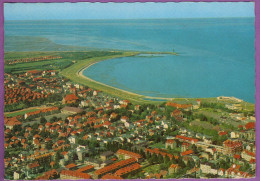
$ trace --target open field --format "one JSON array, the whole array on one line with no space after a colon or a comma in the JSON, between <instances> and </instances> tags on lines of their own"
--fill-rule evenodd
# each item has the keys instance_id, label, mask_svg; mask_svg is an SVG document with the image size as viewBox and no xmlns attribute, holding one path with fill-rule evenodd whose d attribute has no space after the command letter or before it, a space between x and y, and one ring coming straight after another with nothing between
<instances>
[{"instance_id":1,"label":"open field","mask_svg":"<svg viewBox=\"0 0 260 181\"><path fill-rule=\"evenodd\" d=\"M156 148L165 149L165 144L161 142L154 144L150 146L152 148Z\"/></svg>"},{"instance_id":2,"label":"open field","mask_svg":"<svg viewBox=\"0 0 260 181\"><path fill-rule=\"evenodd\" d=\"M24 113L33 112L38 110L40 109L24 109L26 110L18 111L17 111L10 113L5 114L5 116L9 117L13 117L18 116L26 114Z\"/></svg>"}]
</instances>

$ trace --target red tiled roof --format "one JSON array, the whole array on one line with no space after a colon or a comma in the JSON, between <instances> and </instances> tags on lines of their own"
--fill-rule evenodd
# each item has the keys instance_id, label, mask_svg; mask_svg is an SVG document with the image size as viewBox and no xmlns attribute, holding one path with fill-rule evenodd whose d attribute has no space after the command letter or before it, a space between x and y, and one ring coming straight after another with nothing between
<instances>
[{"instance_id":1,"label":"red tiled roof","mask_svg":"<svg viewBox=\"0 0 260 181\"><path fill-rule=\"evenodd\" d=\"M136 153L121 149L119 149L116 153L116 154L120 154L130 156L130 157L138 159L142 157L141 155Z\"/></svg>"},{"instance_id":2,"label":"red tiled roof","mask_svg":"<svg viewBox=\"0 0 260 181\"><path fill-rule=\"evenodd\" d=\"M173 115L181 115L182 113L180 110L176 109L170 114Z\"/></svg>"},{"instance_id":3,"label":"red tiled roof","mask_svg":"<svg viewBox=\"0 0 260 181\"><path fill-rule=\"evenodd\" d=\"M244 152L248 155L253 156L251 157L255 157L255 153L253 152L247 151L249 150L244 150Z\"/></svg>"},{"instance_id":4,"label":"red tiled roof","mask_svg":"<svg viewBox=\"0 0 260 181\"><path fill-rule=\"evenodd\" d=\"M168 168L179 168L178 164L173 164Z\"/></svg>"},{"instance_id":5,"label":"red tiled roof","mask_svg":"<svg viewBox=\"0 0 260 181\"><path fill-rule=\"evenodd\" d=\"M229 147L233 147L231 148L237 147L241 147L242 146L242 142L238 141L235 141L227 140L224 142L224 146Z\"/></svg>"},{"instance_id":6,"label":"red tiled roof","mask_svg":"<svg viewBox=\"0 0 260 181\"><path fill-rule=\"evenodd\" d=\"M38 162L35 162L28 165L28 166L30 169L40 166Z\"/></svg>"},{"instance_id":7,"label":"red tiled roof","mask_svg":"<svg viewBox=\"0 0 260 181\"><path fill-rule=\"evenodd\" d=\"M184 109L192 107L192 104L180 104L169 102L168 103L167 101L166 106L177 107L175 108L180 108Z\"/></svg>"},{"instance_id":8,"label":"red tiled roof","mask_svg":"<svg viewBox=\"0 0 260 181\"><path fill-rule=\"evenodd\" d=\"M36 74L41 73L41 71L35 70L31 70L26 72L29 74Z\"/></svg>"},{"instance_id":9,"label":"red tiled roof","mask_svg":"<svg viewBox=\"0 0 260 181\"><path fill-rule=\"evenodd\" d=\"M124 175L132 172L137 170L141 168L140 164L139 163L135 163L126 167L124 167L120 169L115 172L115 175L119 176L123 176Z\"/></svg>"},{"instance_id":10,"label":"red tiled roof","mask_svg":"<svg viewBox=\"0 0 260 181\"><path fill-rule=\"evenodd\" d=\"M251 164L256 163L256 159L251 159L249 163Z\"/></svg>"},{"instance_id":11,"label":"red tiled roof","mask_svg":"<svg viewBox=\"0 0 260 181\"><path fill-rule=\"evenodd\" d=\"M245 125L246 129L255 129L255 122L250 122Z\"/></svg>"},{"instance_id":12,"label":"red tiled roof","mask_svg":"<svg viewBox=\"0 0 260 181\"><path fill-rule=\"evenodd\" d=\"M228 134L227 133L226 131L221 131L223 132L219 132L219 136L223 136Z\"/></svg>"},{"instance_id":13,"label":"red tiled roof","mask_svg":"<svg viewBox=\"0 0 260 181\"><path fill-rule=\"evenodd\" d=\"M234 155L235 160L236 159L240 159L241 157L241 155L236 155L238 154Z\"/></svg>"},{"instance_id":14,"label":"red tiled roof","mask_svg":"<svg viewBox=\"0 0 260 181\"><path fill-rule=\"evenodd\" d=\"M52 176L53 175L58 174L57 170L53 169L44 173L46 175Z\"/></svg>"},{"instance_id":15,"label":"red tiled roof","mask_svg":"<svg viewBox=\"0 0 260 181\"><path fill-rule=\"evenodd\" d=\"M171 144L175 142L175 140L171 139L169 139L165 142Z\"/></svg>"},{"instance_id":16,"label":"red tiled roof","mask_svg":"<svg viewBox=\"0 0 260 181\"><path fill-rule=\"evenodd\" d=\"M75 166L78 166L73 163L66 165L65 167L69 169L72 168L77 167Z\"/></svg>"},{"instance_id":17,"label":"red tiled roof","mask_svg":"<svg viewBox=\"0 0 260 181\"><path fill-rule=\"evenodd\" d=\"M5 122L4 120L6 126L12 126L16 125L20 125L23 124L19 121L18 120L16 117L11 117L13 118L5 118Z\"/></svg>"},{"instance_id":18,"label":"red tiled roof","mask_svg":"<svg viewBox=\"0 0 260 181\"><path fill-rule=\"evenodd\" d=\"M177 135L176 138L181 139L185 141L193 142L191 141L195 142L198 142L198 139L187 137L179 135Z\"/></svg>"},{"instance_id":19,"label":"red tiled roof","mask_svg":"<svg viewBox=\"0 0 260 181\"><path fill-rule=\"evenodd\" d=\"M91 176L89 174L85 173L78 172L76 171L66 170L62 170L60 174L61 175L63 175L75 177L82 179L91 179Z\"/></svg>"},{"instance_id":20,"label":"red tiled roof","mask_svg":"<svg viewBox=\"0 0 260 181\"><path fill-rule=\"evenodd\" d=\"M193 150L187 150L189 151L181 152L182 157L183 156L188 155L193 153Z\"/></svg>"},{"instance_id":21,"label":"red tiled roof","mask_svg":"<svg viewBox=\"0 0 260 181\"><path fill-rule=\"evenodd\" d=\"M100 179L106 179L104 180L111 179L124 179L122 177L114 175L110 173L109 173L105 175Z\"/></svg>"},{"instance_id":22,"label":"red tiled roof","mask_svg":"<svg viewBox=\"0 0 260 181\"><path fill-rule=\"evenodd\" d=\"M129 158L131 159L123 160L118 162L105 167L95 171L94 173L95 175L99 175L103 174L116 170L116 169L121 168L128 165L136 162L137 160L134 158Z\"/></svg>"},{"instance_id":23,"label":"red tiled roof","mask_svg":"<svg viewBox=\"0 0 260 181\"><path fill-rule=\"evenodd\" d=\"M87 166L80 168L77 170L75 171L79 172L82 172L93 169L95 167L91 165L87 165Z\"/></svg>"},{"instance_id":24,"label":"red tiled roof","mask_svg":"<svg viewBox=\"0 0 260 181\"><path fill-rule=\"evenodd\" d=\"M69 94L67 95L66 95L64 99L66 100L64 101L68 101L77 100L80 99L74 94Z\"/></svg>"}]
</instances>

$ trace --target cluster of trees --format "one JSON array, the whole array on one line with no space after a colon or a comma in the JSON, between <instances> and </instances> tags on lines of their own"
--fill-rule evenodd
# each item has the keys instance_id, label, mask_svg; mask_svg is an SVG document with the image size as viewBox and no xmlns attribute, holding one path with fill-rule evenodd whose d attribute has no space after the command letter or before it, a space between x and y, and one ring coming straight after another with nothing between
<instances>
[{"instance_id":1,"label":"cluster of trees","mask_svg":"<svg viewBox=\"0 0 260 181\"><path fill-rule=\"evenodd\" d=\"M227 109L229 108L226 108L224 103L212 103L202 102L201 104L201 108L208 108L219 109L226 112L232 113L236 113L238 111Z\"/></svg>"},{"instance_id":2,"label":"cluster of trees","mask_svg":"<svg viewBox=\"0 0 260 181\"><path fill-rule=\"evenodd\" d=\"M220 122L216 119L215 119L212 117L207 116L203 114L196 114L192 116L194 117L192 118L196 119L200 119L200 121L203 121L208 122L214 125L218 125L219 123Z\"/></svg>"}]
</instances>

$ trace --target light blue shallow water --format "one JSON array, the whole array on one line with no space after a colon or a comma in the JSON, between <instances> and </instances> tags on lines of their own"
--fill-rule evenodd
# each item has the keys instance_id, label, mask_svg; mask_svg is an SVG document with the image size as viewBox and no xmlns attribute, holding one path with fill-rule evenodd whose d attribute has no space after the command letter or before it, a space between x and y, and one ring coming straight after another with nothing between
<instances>
[{"instance_id":1,"label":"light blue shallow water","mask_svg":"<svg viewBox=\"0 0 260 181\"><path fill-rule=\"evenodd\" d=\"M128 57L101 62L94 65L87 69L83 74L93 79L107 84L116 87L145 95L163 97L201 97L234 96L250 102L255 102L254 96L255 92L254 79L255 75L254 42L254 18L233 18L229 19L175 19L153 20L102 20L96 21L92 20L66 21L18 21L5 23L5 36L39 36L48 38L56 43L70 45L75 45L100 48L109 48L125 50L152 51L171 51L173 48L181 55L177 56L168 55L151 57L145 55L138 57Z\"/></svg>"}]
</instances>

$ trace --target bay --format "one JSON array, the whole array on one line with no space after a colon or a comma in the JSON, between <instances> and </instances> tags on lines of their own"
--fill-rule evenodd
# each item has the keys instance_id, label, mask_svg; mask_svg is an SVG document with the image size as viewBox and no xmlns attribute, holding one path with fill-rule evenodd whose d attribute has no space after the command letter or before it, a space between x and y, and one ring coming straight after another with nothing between
<instances>
[{"instance_id":1,"label":"bay","mask_svg":"<svg viewBox=\"0 0 260 181\"><path fill-rule=\"evenodd\" d=\"M154 51L158 52L175 50L180 56L165 55L152 57L143 55L134 57L128 57L100 62L88 68L84 73L88 77L115 87L146 95L160 97L202 97L233 96L240 98L246 101L254 103L255 85L255 57L254 39L255 35L254 24L254 18L210 18L206 19L164 19L142 20L83 20L21 21L5 21L5 36L25 36L44 37L58 44L97 48L142 51ZM12 46L8 48L12 51ZM41 47L35 47L36 50Z\"/></svg>"}]
</instances>

